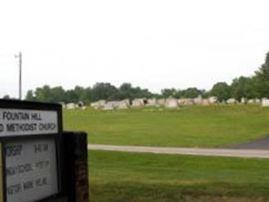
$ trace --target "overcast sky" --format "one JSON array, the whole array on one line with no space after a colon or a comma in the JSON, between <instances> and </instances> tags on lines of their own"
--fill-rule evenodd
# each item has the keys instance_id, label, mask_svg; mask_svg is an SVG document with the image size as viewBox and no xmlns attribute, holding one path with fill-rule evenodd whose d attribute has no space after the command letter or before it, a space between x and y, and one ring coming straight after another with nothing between
<instances>
[{"instance_id":1,"label":"overcast sky","mask_svg":"<svg viewBox=\"0 0 269 202\"><path fill-rule=\"evenodd\" d=\"M117 86L124 82L130 82L134 85L138 85L156 92L163 88L173 87L177 88L196 87L208 89L217 81L231 82L233 78L241 75L250 76L264 61L265 55L269 48L269 0L121 0L87 0L83 1L53 0L5 0L0 2L0 96L7 94L17 97L18 75L17 61L13 56L20 50L23 54L23 71L24 91L46 84L53 86L61 85L67 89L72 88L76 85L87 86L103 81L110 82Z\"/></svg>"}]
</instances>

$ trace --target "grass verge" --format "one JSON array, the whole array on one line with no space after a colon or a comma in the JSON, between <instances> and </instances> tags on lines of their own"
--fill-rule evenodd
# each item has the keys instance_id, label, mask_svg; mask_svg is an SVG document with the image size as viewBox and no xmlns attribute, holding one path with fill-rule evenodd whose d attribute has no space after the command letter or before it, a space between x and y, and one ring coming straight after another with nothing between
<instances>
[{"instance_id":1,"label":"grass verge","mask_svg":"<svg viewBox=\"0 0 269 202\"><path fill-rule=\"evenodd\" d=\"M90 178L90 189L91 201L96 202L143 202L153 202L192 201L269 201L269 161L260 159L223 158L217 157L202 157L192 156L170 155L142 154L118 152L96 151L89 151Z\"/></svg>"}]
</instances>

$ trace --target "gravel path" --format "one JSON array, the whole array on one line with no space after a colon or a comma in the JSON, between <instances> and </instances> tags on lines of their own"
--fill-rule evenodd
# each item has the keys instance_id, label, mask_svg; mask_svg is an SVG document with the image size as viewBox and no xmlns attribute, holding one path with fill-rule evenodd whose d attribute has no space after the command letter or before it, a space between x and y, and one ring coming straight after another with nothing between
<instances>
[{"instance_id":1,"label":"gravel path","mask_svg":"<svg viewBox=\"0 0 269 202\"><path fill-rule=\"evenodd\" d=\"M214 156L233 157L254 158L269 158L269 150L255 149L257 150L249 149L218 149L196 148L181 148L161 147L157 147L135 146L122 146L106 145L92 144L88 144L88 149L91 150L97 150L114 151L131 152L146 153L167 154L176 154L187 155L208 156Z\"/></svg>"}]
</instances>

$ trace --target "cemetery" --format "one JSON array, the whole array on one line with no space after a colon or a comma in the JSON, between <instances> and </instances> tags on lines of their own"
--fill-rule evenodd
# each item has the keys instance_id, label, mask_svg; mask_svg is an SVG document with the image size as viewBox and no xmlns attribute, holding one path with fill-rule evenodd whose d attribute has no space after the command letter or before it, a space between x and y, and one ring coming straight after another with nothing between
<instances>
[{"instance_id":1,"label":"cemetery","mask_svg":"<svg viewBox=\"0 0 269 202\"><path fill-rule=\"evenodd\" d=\"M267 122L269 122L269 108L258 105L248 105L239 104L235 105L218 105L200 106L196 105L190 106L185 106L178 109L154 108L132 108L124 110L116 110L110 111L97 110L90 108L83 110L78 109L74 110L64 110L64 121L66 129L71 130L81 130L91 134L88 138L89 143L102 144L125 145L156 146L187 147L224 147L228 145L247 142L261 138L266 137L269 132Z\"/></svg>"},{"instance_id":2,"label":"cemetery","mask_svg":"<svg viewBox=\"0 0 269 202\"><path fill-rule=\"evenodd\" d=\"M97 83L92 87L83 88L77 85L74 89L66 90L60 86L51 88L47 85L27 92L26 101L19 101L6 96L0 102L0 202L88 202L113 202L130 201L134 202L213 201L223 202L234 201L268 201L269 195L268 161L269 155L269 101L264 79L268 71L269 52L265 63L252 77L242 77L234 79L230 85L224 82L217 82L211 89L205 90L193 87L185 89L163 89L158 93L153 93L148 90L125 83L117 88L109 83Z\"/></svg>"},{"instance_id":3,"label":"cemetery","mask_svg":"<svg viewBox=\"0 0 269 202\"><path fill-rule=\"evenodd\" d=\"M266 201L268 196L269 180L265 177L268 172L268 159L253 159L222 157L209 157L181 155L134 153L90 150L89 155L90 193L93 201L110 201L114 202L121 201L155 201L159 202L166 201L225 201ZM230 146L266 137L269 133L268 129L269 115L269 108L256 105L235 104L215 105L202 106L198 105L184 106L181 110L165 108L161 111L154 107L155 110L148 110L144 107L137 107L124 110L105 111L88 108L84 110L64 110L64 122L67 129L79 129L88 132L88 142L92 144L119 145L160 146L165 147L216 148L226 148Z\"/></svg>"},{"instance_id":4,"label":"cemetery","mask_svg":"<svg viewBox=\"0 0 269 202\"><path fill-rule=\"evenodd\" d=\"M269 11L269 1L215 1L211 0L171 1L142 0L138 1L123 0L81 1L62 1L13 0L0 2L1 33L0 39L0 202L269 202Z\"/></svg>"},{"instance_id":5,"label":"cemetery","mask_svg":"<svg viewBox=\"0 0 269 202\"><path fill-rule=\"evenodd\" d=\"M178 99L170 97L166 99L162 98L161 99L153 98L137 98L132 100L126 99L119 101L111 101L101 100L91 103L89 106L97 110L106 110L127 109L132 108L155 107L159 107L170 108L170 109L174 108L178 108L184 106L191 106L196 105L200 106L219 105L224 105L247 104L251 105L254 104L259 105L263 107L269 107L269 99L267 98L258 99L258 98L254 99L250 99L242 98L239 102L234 98L230 98L225 101L220 102L216 97L203 98L201 96L192 99L190 98L182 98ZM84 102L78 102L81 104L71 103L61 103L63 108L70 109L85 109L87 106L82 103Z\"/></svg>"},{"instance_id":6,"label":"cemetery","mask_svg":"<svg viewBox=\"0 0 269 202\"><path fill-rule=\"evenodd\" d=\"M181 100L184 104L180 110L174 107L177 100L172 98L161 100L165 107L160 111L158 107L146 105L158 103L158 99L145 102L143 107L130 107L131 103L127 100L120 102L129 107L125 110L96 110L90 107L81 110L84 106L78 106L72 110L65 108L61 114L62 104L41 104L29 102L5 101L0 101L0 114L1 120L0 141L4 158L5 172L1 172L3 192L1 200L5 202L39 200L51 202L92 201L172 201L176 200L191 201L220 201L235 200L250 201L259 199L262 201L269 197L267 190L269 186L268 179L263 177L268 171L268 160L256 159L246 159L226 157L210 157L179 155L114 152L91 150L87 152L87 140L76 140L83 134L74 132L63 132L61 118L66 131L84 131L88 134L88 143L101 144L176 147L226 148L230 145L238 144L265 137L268 132L269 108L257 105L235 104L218 104L212 99L207 106L202 99L193 100L191 106L186 104L191 100ZM21 182L22 176L28 176L26 181ZM114 105L119 103L102 101ZM63 148L57 144L62 141Z\"/></svg>"}]
</instances>

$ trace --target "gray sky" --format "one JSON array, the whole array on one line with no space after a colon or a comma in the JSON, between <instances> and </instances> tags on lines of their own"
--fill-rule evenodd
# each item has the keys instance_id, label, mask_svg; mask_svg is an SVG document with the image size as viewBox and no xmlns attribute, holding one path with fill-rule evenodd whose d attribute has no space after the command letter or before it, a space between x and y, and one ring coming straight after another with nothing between
<instances>
[{"instance_id":1,"label":"gray sky","mask_svg":"<svg viewBox=\"0 0 269 202\"><path fill-rule=\"evenodd\" d=\"M9 0L0 2L0 97L7 93L17 97L18 76L17 62L13 55L21 50L23 54L23 69L24 91L46 84L53 86L61 85L68 90L76 85L88 86L101 81L106 81L118 85L126 81L157 92L162 88L168 87L183 88L194 86L209 89L216 81L225 81L230 83L233 78L241 75L250 76L264 61L265 55L269 48L269 0L263 0L147 0L87 0L83 1L53 0Z\"/></svg>"}]
</instances>

